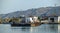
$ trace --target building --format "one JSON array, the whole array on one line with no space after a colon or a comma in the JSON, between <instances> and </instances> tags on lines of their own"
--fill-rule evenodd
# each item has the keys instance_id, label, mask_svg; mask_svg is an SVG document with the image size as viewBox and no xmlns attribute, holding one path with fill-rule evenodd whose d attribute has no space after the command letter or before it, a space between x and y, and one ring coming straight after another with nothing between
<instances>
[{"instance_id":1,"label":"building","mask_svg":"<svg viewBox=\"0 0 60 33\"><path fill-rule=\"evenodd\" d=\"M30 17L26 17L26 22L29 23L39 22L38 17L34 16Z\"/></svg>"},{"instance_id":2,"label":"building","mask_svg":"<svg viewBox=\"0 0 60 33\"><path fill-rule=\"evenodd\" d=\"M49 22L52 23L50 22L55 23L60 23L60 16L49 16L48 19Z\"/></svg>"},{"instance_id":3,"label":"building","mask_svg":"<svg viewBox=\"0 0 60 33\"><path fill-rule=\"evenodd\" d=\"M33 23L33 18L31 17L26 17L26 23Z\"/></svg>"}]
</instances>

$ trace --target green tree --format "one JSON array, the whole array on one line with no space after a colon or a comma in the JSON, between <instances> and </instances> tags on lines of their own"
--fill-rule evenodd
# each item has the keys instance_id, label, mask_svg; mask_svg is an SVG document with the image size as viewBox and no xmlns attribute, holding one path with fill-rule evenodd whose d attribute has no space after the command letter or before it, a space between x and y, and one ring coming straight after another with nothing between
<instances>
[{"instance_id":1,"label":"green tree","mask_svg":"<svg viewBox=\"0 0 60 33\"><path fill-rule=\"evenodd\" d=\"M38 20L41 21L40 17L38 17Z\"/></svg>"}]
</instances>

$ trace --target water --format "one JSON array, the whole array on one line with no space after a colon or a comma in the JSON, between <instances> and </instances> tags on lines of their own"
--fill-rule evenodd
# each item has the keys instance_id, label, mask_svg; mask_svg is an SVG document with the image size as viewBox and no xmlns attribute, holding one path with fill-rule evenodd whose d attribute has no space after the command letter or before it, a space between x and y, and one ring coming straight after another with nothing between
<instances>
[{"instance_id":1,"label":"water","mask_svg":"<svg viewBox=\"0 0 60 33\"><path fill-rule=\"evenodd\" d=\"M0 33L60 33L60 26L59 28L60 25L56 24L43 24L39 26L35 27L11 27L10 24L0 24Z\"/></svg>"}]
</instances>

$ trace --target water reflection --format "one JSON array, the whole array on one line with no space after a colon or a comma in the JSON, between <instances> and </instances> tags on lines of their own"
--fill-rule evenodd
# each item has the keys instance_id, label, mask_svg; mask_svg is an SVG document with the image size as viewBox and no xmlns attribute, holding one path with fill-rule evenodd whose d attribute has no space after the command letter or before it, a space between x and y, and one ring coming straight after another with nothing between
<instances>
[{"instance_id":1,"label":"water reflection","mask_svg":"<svg viewBox=\"0 0 60 33\"><path fill-rule=\"evenodd\" d=\"M39 32L44 33L58 33L58 25L56 24L45 24L35 27L16 27L12 28L13 31L24 32L34 33L38 33L36 32L41 33Z\"/></svg>"},{"instance_id":2,"label":"water reflection","mask_svg":"<svg viewBox=\"0 0 60 33\"><path fill-rule=\"evenodd\" d=\"M58 24L49 24L49 28L53 31L57 31L58 29Z\"/></svg>"},{"instance_id":3,"label":"water reflection","mask_svg":"<svg viewBox=\"0 0 60 33\"><path fill-rule=\"evenodd\" d=\"M43 24L39 26L35 27L10 27L10 25L2 25L4 24L0 25L0 32L4 33L58 33L59 30L60 32L60 28L58 31L58 26L60 26L60 25L56 24ZM3 32L3 31L4 31L5 32Z\"/></svg>"},{"instance_id":4,"label":"water reflection","mask_svg":"<svg viewBox=\"0 0 60 33\"><path fill-rule=\"evenodd\" d=\"M60 23L58 26L58 33L60 33Z\"/></svg>"},{"instance_id":5,"label":"water reflection","mask_svg":"<svg viewBox=\"0 0 60 33\"><path fill-rule=\"evenodd\" d=\"M21 30L24 31L30 31L30 27L22 27Z\"/></svg>"}]
</instances>

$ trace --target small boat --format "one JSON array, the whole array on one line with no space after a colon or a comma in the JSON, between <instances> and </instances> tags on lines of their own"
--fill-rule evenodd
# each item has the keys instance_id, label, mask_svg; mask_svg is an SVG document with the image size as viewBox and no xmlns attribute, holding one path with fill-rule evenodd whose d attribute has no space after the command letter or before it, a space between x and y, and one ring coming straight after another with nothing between
<instances>
[{"instance_id":1,"label":"small boat","mask_svg":"<svg viewBox=\"0 0 60 33\"><path fill-rule=\"evenodd\" d=\"M22 23L18 24L11 24L11 26L31 26L31 24L25 23Z\"/></svg>"},{"instance_id":2,"label":"small boat","mask_svg":"<svg viewBox=\"0 0 60 33\"><path fill-rule=\"evenodd\" d=\"M11 24L11 26L19 26L17 27L22 26L27 26L31 27L38 26L41 24L39 23L21 23L19 24Z\"/></svg>"}]
</instances>

